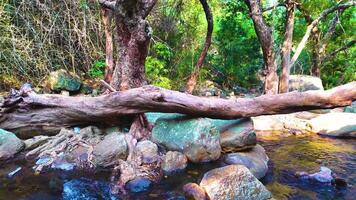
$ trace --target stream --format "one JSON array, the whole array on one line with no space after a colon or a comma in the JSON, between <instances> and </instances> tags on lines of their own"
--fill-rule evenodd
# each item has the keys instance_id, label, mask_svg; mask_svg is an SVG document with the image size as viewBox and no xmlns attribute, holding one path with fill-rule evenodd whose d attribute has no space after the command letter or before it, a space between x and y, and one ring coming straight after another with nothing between
<instances>
[{"instance_id":1,"label":"stream","mask_svg":"<svg viewBox=\"0 0 356 200\"><path fill-rule=\"evenodd\" d=\"M265 149L270 159L269 164L269 170L267 174L261 181L272 193L275 199L323 199L337 200L346 199L348 200L355 199L356 191L356 139L351 139L343 140L331 138L326 138L318 136L309 136L305 137L297 136L290 136L288 137L268 138L258 141ZM21 155L15 159L1 164L0 171L0 200L13 200L17 199L32 200L71 199L75 197L78 199L120 199L109 194L109 185L108 181L110 176L110 171L100 173L51 171L36 176L31 168L34 164L30 161L25 161ZM221 160L216 162L197 165L198 164L189 164L185 171L165 178L158 184L153 185L147 192L129 194L129 199L186 199L182 192L182 186L189 182L199 182L205 172L217 167L221 166ZM331 169L337 177L347 181L347 187L336 187L329 185L312 182L295 177L295 172L304 171L310 173L318 171L321 166L325 166ZM21 166L21 170L16 173L10 178L8 174Z\"/></svg>"}]
</instances>

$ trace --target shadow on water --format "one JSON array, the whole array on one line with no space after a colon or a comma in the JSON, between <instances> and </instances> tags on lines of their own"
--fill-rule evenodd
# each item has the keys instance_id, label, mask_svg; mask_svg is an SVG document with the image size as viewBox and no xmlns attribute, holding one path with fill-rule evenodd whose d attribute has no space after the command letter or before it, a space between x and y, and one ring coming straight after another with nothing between
<instances>
[{"instance_id":1,"label":"shadow on water","mask_svg":"<svg viewBox=\"0 0 356 200\"><path fill-rule=\"evenodd\" d=\"M292 136L269 141L261 140L260 143L265 147L266 151L270 158L269 166L269 170L266 176L261 180L273 194L276 199L290 199L294 200L307 199L328 199L332 200L345 199L354 199L356 192L356 140L352 139L344 140L325 138L317 136L299 137ZM77 172L52 171L36 176L31 168L33 162L22 160L21 156L15 160L0 164L0 200L16 199L33 200L72 199L76 199L69 195L73 195L78 199L119 199L109 194L109 185L108 181L110 176L110 171L103 171L99 173ZM159 183L154 185L149 191L141 193L131 194L129 199L185 199L182 193L182 186L189 182L199 183L205 171L221 166L219 161L217 162L198 165L196 164L190 164L185 171L165 178ZM344 179L348 183L347 187L337 188L331 185L317 183L299 179L293 175L299 171L305 171L309 173L315 172L319 170L320 166L325 166L331 169L335 173L337 177ZM22 166L22 169L12 177L8 177L8 173Z\"/></svg>"}]
</instances>

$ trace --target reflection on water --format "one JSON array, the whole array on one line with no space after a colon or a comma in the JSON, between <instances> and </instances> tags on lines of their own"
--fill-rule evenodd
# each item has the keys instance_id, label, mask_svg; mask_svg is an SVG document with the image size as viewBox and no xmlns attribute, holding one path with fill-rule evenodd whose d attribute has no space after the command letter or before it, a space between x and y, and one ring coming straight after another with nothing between
<instances>
[{"instance_id":1,"label":"reflection on water","mask_svg":"<svg viewBox=\"0 0 356 200\"><path fill-rule=\"evenodd\" d=\"M283 138L279 140L262 140L260 142L265 148L270 158L269 171L262 181L273 194L276 199L353 199L356 194L356 140L344 140L324 138L318 136L298 137L291 136ZM109 185L107 181L109 180L110 172L91 173L54 171L39 175L35 175L31 167L33 163L19 159L1 164L0 173L0 199L50 199L62 199L64 189L68 191L68 187L80 187L81 185L86 189L74 188L69 188L76 192L80 191L87 194L80 197L80 194L76 194L80 200L86 197L93 199L115 199L107 193ZM199 182L205 172L209 170L220 166L220 161L213 163L198 165L191 164L184 172L169 177L165 177L161 183L154 185L148 192L137 194L130 194L130 199L185 199L182 193L181 189L183 185L189 182ZM340 178L345 179L348 184L347 188L335 188L334 186L318 184L299 179L294 176L295 172L300 171L305 171L311 173L319 170L320 165L330 168ZM14 177L9 178L7 174L20 166L23 168ZM72 180L75 183L80 183L73 186L68 183Z\"/></svg>"}]
</instances>

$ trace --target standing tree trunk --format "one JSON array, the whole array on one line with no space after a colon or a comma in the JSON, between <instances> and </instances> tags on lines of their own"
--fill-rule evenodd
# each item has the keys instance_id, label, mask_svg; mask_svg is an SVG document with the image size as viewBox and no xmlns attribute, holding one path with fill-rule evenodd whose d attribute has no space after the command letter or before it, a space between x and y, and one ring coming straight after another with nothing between
<instances>
[{"instance_id":1,"label":"standing tree trunk","mask_svg":"<svg viewBox=\"0 0 356 200\"><path fill-rule=\"evenodd\" d=\"M104 6L111 9L115 18L116 32L115 42L117 47L117 56L116 65L114 70L112 79L110 84L114 89L123 91L128 89L140 87L146 84L147 82L145 75L145 61L148 53L149 43L151 38L152 32L151 28L146 20L146 18L156 3L157 0L116 0L115 2L107 0L98 0ZM146 137L149 133L151 128L145 116L139 113L135 118L130 128L130 133L134 138L139 139Z\"/></svg>"},{"instance_id":2,"label":"standing tree trunk","mask_svg":"<svg viewBox=\"0 0 356 200\"><path fill-rule=\"evenodd\" d=\"M105 35L105 46L106 62L105 75L104 80L108 83L110 83L111 82L114 69L113 47L113 37L111 31L111 13L110 9L103 7L101 9L102 22L104 27Z\"/></svg>"},{"instance_id":3,"label":"standing tree trunk","mask_svg":"<svg viewBox=\"0 0 356 200\"><path fill-rule=\"evenodd\" d=\"M271 28L266 24L262 15L262 8L260 0L245 0L245 2L249 8L251 17L254 23L255 30L259 39L262 49L263 53L264 65L264 70L263 74L265 78L264 85L264 92L267 94L276 94L278 91L278 85L277 66L275 58L274 45Z\"/></svg>"},{"instance_id":4,"label":"standing tree trunk","mask_svg":"<svg viewBox=\"0 0 356 200\"><path fill-rule=\"evenodd\" d=\"M190 94L192 94L193 91L197 83L197 78L199 74L201 68L203 64L205 58L207 54L209 48L211 44L213 28L213 16L211 12L210 8L207 2L207 0L200 0L201 5L202 4L206 18L208 26L207 27L207 33L204 47L199 57L194 70L191 75L190 78L187 83L186 88L186 92Z\"/></svg>"},{"instance_id":5,"label":"standing tree trunk","mask_svg":"<svg viewBox=\"0 0 356 200\"><path fill-rule=\"evenodd\" d=\"M335 32L337 24L338 24L339 20L339 15L344 11L342 10L338 11L332 20L329 25L329 29L328 30L322 39L319 40L314 47L316 52L315 56L313 60L312 69L311 67L312 75L315 76L320 77L320 71L322 63L323 60L326 54L326 49L328 42L331 38Z\"/></svg>"},{"instance_id":6,"label":"standing tree trunk","mask_svg":"<svg viewBox=\"0 0 356 200\"><path fill-rule=\"evenodd\" d=\"M292 46L293 34L294 24L294 20L295 4L293 0L287 0L286 3L286 7L287 11L286 16L286 20L284 38L283 45L281 53L282 62L281 65L282 71L279 82L279 93L284 93L288 92L289 86L290 65L290 58Z\"/></svg>"}]
</instances>

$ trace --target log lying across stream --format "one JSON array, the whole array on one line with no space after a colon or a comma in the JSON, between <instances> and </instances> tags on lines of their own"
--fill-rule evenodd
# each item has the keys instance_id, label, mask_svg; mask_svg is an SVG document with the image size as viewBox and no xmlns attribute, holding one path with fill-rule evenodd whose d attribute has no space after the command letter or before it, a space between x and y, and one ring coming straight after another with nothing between
<instances>
[{"instance_id":1,"label":"log lying across stream","mask_svg":"<svg viewBox=\"0 0 356 200\"><path fill-rule=\"evenodd\" d=\"M31 135L35 132L57 133L63 127L86 125L117 125L130 121L129 119L136 114L148 112L181 113L187 114L196 117L204 117L226 119L230 119L284 113L323 108L332 108L350 105L356 98L356 82L353 82L324 91L317 91L295 92L273 95L264 95L253 98L241 98L233 100L214 98L200 97L152 86L146 86L125 91L119 92L113 92L107 95L96 97L72 97L50 94L37 94L28 87L24 86L20 91L14 91L0 103L0 128L8 130L23 136L27 134Z\"/></svg>"}]
</instances>

